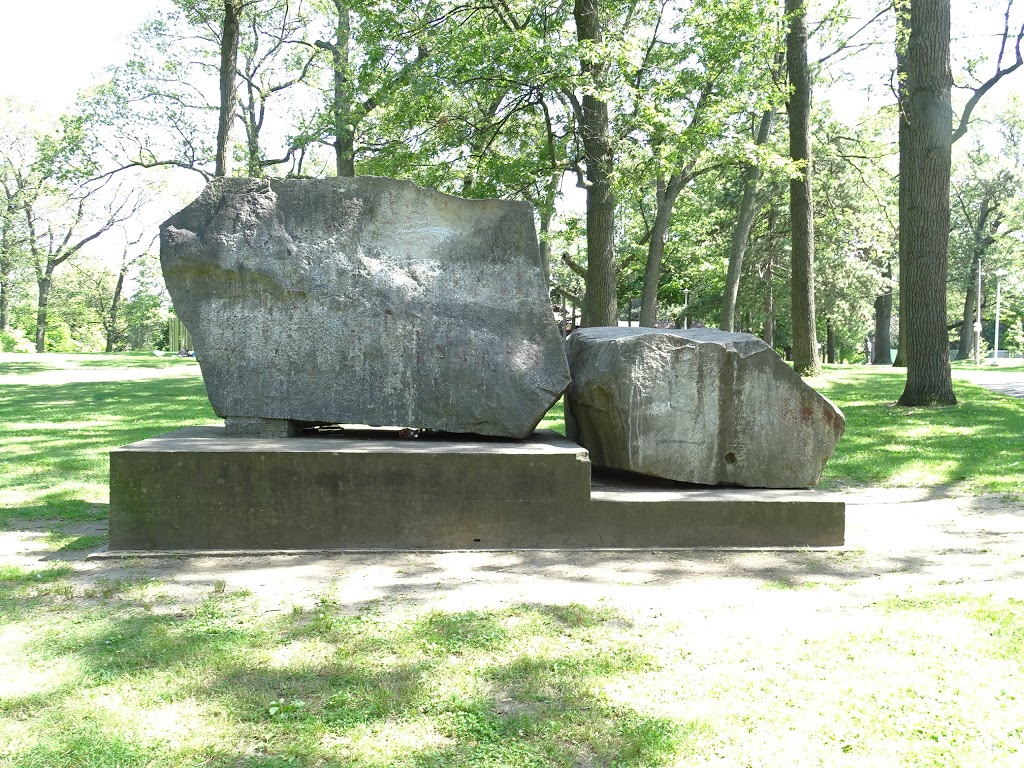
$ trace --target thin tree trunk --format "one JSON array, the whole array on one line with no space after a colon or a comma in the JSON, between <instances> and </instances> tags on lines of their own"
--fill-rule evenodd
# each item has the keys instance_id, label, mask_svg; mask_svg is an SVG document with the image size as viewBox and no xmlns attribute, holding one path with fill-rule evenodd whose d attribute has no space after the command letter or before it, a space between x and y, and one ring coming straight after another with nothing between
<instances>
[{"instance_id":1,"label":"thin tree trunk","mask_svg":"<svg viewBox=\"0 0 1024 768\"><path fill-rule=\"evenodd\" d=\"M0 331L5 331L8 329L10 308L10 293L13 281L5 278L0 278Z\"/></svg>"},{"instance_id":2,"label":"thin tree trunk","mask_svg":"<svg viewBox=\"0 0 1024 768\"><path fill-rule=\"evenodd\" d=\"M910 21L905 53L899 55L900 83L900 117L899 236L901 299L901 328L905 328L907 379L899 404L906 406L955 405L956 401L952 386L947 326L946 290L950 212L949 200L952 130L950 50L950 0L900 0L904 21Z\"/></svg>"},{"instance_id":3,"label":"thin tree trunk","mask_svg":"<svg viewBox=\"0 0 1024 768\"><path fill-rule=\"evenodd\" d=\"M831 320L826 320L826 362L833 365L836 361L836 355L835 336L833 324Z\"/></svg>"},{"instance_id":4,"label":"thin tree trunk","mask_svg":"<svg viewBox=\"0 0 1024 768\"><path fill-rule=\"evenodd\" d=\"M675 203L685 183L686 176L680 173L672 175L667 182L662 177L657 180L657 211L648 242L648 253L643 282L643 290L638 324L643 327L654 327L657 319L657 304L662 262L670 223Z\"/></svg>"},{"instance_id":5,"label":"thin tree trunk","mask_svg":"<svg viewBox=\"0 0 1024 768\"><path fill-rule=\"evenodd\" d=\"M975 335L973 329L978 296L977 291L977 281L978 261L975 257L971 266L959 332L959 339L957 360L968 360L973 356Z\"/></svg>"},{"instance_id":6,"label":"thin tree trunk","mask_svg":"<svg viewBox=\"0 0 1024 768\"><path fill-rule=\"evenodd\" d=\"M221 44L221 55L219 84L220 92L220 103L216 152L215 176L227 176L230 171L230 133L233 121L236 96L236 76L241 0L224 0L224 19Z\"/></svg>"},{"instance_id":7,"label":"thin tree trunk","mask_svg":"<svg viewBox=\"0 0 1024 768\"><path fill-rule=\"evenodd\" d=\"M120 300L122 294L125 277L125 267L119 273L108 316L109 324L107 330L105 352L110 353L114 351L115 339L117 331L117 324Z\"/></svg>"},{"instance_id":8,"label":"thin tree trunk","mask_svg":"<svg viewBox=\"0 0 1024 768\"><path fill-rule=\"evenodd\" d=\"M612 187L614 160L611 137L608 104L588 88L582 97L580 129L585 151L587 184L586 195L587 248L586 291L583 304L582 326L615 326L617 321L616 273L614 255L615 200ZM598 11L598 0L575 0L574 13L578 41L591 44L599 50L602 40L602 27ZM601 86L608 63L599 52L592 56L586 53L581 62L581 70L585 78Z\"/></svg>"},{"instance_id":9,"label":"thin tree trunk","mask_svg":"<svg viewBox=\"0 0 1024 768\"><path fill-rule=\"evenodd\" d=\"M766 289L765 304L764 306L766 319L764 325L762 337L766 344L774 349L775 345L775 329L776 325L775 308L773 286L773 280L774 266L773 262L770 258L765 271Z\"/></svg>"},{"instance_id":10,"label":"thin tree trunk","mask_svg":"<svg viewBox=\"0 0 1024 768\"><path fill-rule=\"evenodd\" d=\"M52 269L48 266L43 276L37 279L38 293L35 344L37 353L45 352L48 300L49 293L52 286Z\"/></svg>"},{"instance_id":11,"label":"thin tree trunk","mask_svg":"<svg viewBox=\"0 0 1024 768\"><path fill-rule=\"evenodd\" d=\"M884 275L886 279L886 289L876 297L874 304L875 313L874 352L871 364L876 365L891 365L891 352L892 279L892 265L890 260L887 265Z\"/></svg>"},{"instance_id":12,"label":"thin tree trunk","mask_svg":"<svg viewBox=\"0 0 1024 768\"><path fill-rule=\"evenodd\" d=\"M720 327L723 331L732 331L734 327L735 312L743 263L748 245L750 233L757 213L757 187L762 172L758 165L750 165L745 168L743 176L743 191L738 212L737 222L732 235ZM762 114L755 142L758 147L768 142L776 110L770 109Z\"/></svg>"},{"instance_id":13,"label":"thin tree trunk","mask_svg":"<svg viewBox=\"0 0 1024 768\"><path fill-rule=\"evenodd\" d=\"M791 303L794 369L803 376L815 376L821 371L817 348L814 291L814 232L812 198L812 162L810 129L811 81L807 58L806 0L786 0L786 12L790 19L790 27L787 37L787 69L792 90L787 108L790 120L790 157L796 162L804 165L801 177L790 180L790 212L792 231Z\"/></svg>"},{"instance_id":14,"label":"thin tree trunk","mask_svg":"<svg viewBox=\"0 0 1024 768\"><path fill-rule=\"evenodd\" d=\"M352 127L352 96L348 81L348 71L350 63L350 44L351 28L350 11L341 0L334 0L337 15L336 40L331 50L333 65L333 95L332 114L335 138L336 174L340 177L355 177L354 156L354 131Z\"/></svg>"}]
</instances>

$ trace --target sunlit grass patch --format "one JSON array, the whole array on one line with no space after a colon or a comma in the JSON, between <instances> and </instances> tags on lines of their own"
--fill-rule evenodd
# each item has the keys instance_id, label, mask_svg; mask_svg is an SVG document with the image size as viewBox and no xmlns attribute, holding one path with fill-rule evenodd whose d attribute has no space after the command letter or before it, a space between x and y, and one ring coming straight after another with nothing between
<instances>
[{"instance_id":1,"label":"sunlit grass patch","mask_svg":"<svg viewBox=\"0 0 1024 768\"><path fill-rule=\"evenodd\" d=\"M905 371L863 366L828 367L823 376L815 381L817 388L842 408L847 420L846 431L827 467L822 481L825 487L839 483L908 486L955 485L974 492L1021 493L1024 489L1024 474L1020 470L1024 447L1024 401L957 381L958 406L943 408L906 408L895 405L905 383Z\"/></svg>"}]
</instances>

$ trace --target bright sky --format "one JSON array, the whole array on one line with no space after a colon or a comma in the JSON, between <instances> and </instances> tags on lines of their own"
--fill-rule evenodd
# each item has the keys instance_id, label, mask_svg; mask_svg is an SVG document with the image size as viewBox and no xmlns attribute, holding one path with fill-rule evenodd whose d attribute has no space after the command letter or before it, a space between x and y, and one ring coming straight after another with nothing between
<instances>
[{"instance_id":1,"label":"bright sky","mask_svg":"<svg viewBox=\"0 0 1024 768\"><path fill-rule=\"evenodd\" d=\"M124 61L128 55L130 34L152 11L165 5L161 0L0 0L0 95L12 95L29 102L36 102L47 112L58 112L71 106L78 91L97 80L105 67Z\"/></svg>"}]
</instances>

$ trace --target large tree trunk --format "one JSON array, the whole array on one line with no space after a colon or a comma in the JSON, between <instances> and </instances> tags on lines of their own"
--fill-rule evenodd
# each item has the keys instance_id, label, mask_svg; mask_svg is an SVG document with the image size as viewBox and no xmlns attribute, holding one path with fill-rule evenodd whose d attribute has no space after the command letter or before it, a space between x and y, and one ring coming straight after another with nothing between
<instances>
[{"instance_id":1,"label":"large tree trunk","mask_svg":"<svg viewBox=\"0 0 1024 768\"><path fill-rule=\"evenodd\" d=\"M891 261L887 264L885 275L886 281L886 289L876 297L874 304L875 313L874 352L871 364L876 365L891 365L891 326L892 304L892 268Z\"/></svg>"},{"instance_id":2,"label":"large tree trunk","mask_svg":"<svg viewBox=\"0 0 1024 768\"><path fill-rule=\"evenodd\" d=\"M745 168L743 176L743 191L738 212L737 222L732 235L720 327L723 331L733 331L734 327L736 307L743 263L748 245L750 233L757 213L757 187L762 172L758 165L750 165ZM768 142L775 113L774 109L766 111L762 114L755 142L758 147Z\"/></svg>"},{"instance_id":3,"label":"large tree trunk","mask_svg":"<svg viewBox=\"0 0 1024 768\"><path fill-rule=\"evenodd\" d=\"M957 403L952 387L947 326L946 295L949 231L949 195L952 131L950 50L950 0L900 0L903 22L910 22L906 48L898 58L900 73L899 174L899 241L901 296L901 328L905 328L907 382L898 404L906 406L951 405Z\"/></svg>"},{"instance_id":4,"label":"large tree trunk","mask_svg":"<svg viewBox=\"0 0 1024 768\"><path fill-rule=\"evenodd\" d=\"M608 104L588 88L582 97L580 128L585 153L587 186L586 191L587 256L586 289L583 305L582 326L613 326L617 324L616 272L614 258L615 201L612 186L614 158L610 133ZM598 12L598 0L575 0L574 12L578 41L591 44L599 51L602 41L602 27ZM581 70L585 78L601 87L608 64L601 53L585 54L581 61Z\"/></svg>"},{"instance_id":5,"label":"large tree trunk","mask_svg":"<svg viewBox=\"0 0 1024 768\"><path fill-rule=\"evenodd\" d=\"M46 332L49 294L52 286L52 269L48 267L42 276L37 279L38 293L36 328L35 338L36 352L41 353L45 352Z\"/></svg>"},{"instance_id":6,"label":"large tree trunk","mask_svg":"<svg viewBox=\"0 0 1024 768\"><path fill-rule=\"evenodd\" d=\"M241 0L224 0L224 18L221 43L221 54L219 86L220 90L220 100L215 169L215 176L227 176L230 171L230 132L233 121L236 96L236 76Z\"/></svg>"},{"instance_id":7,"label":"large tree trunk","mask_svg":"<svg viewBox=\"0 0 1024 768\"><path fill-rule=\"evenodd\" d=\"M648 242L648 253L643 282L643 290L638 324L643 327L654 327L657 319L657 300L665 245L675 203L684 185L686 177L683 173L676 173L666 182L663 178L659 178L657 184L657 211Z\"/></svg>"},{"instance_id":8,"label":"large tree trunk","mask_svg":"<svg viewBox=\"0 0 1024 768\"><path fill-rule=\"evenodd\" d=\"M791 303L794 369L803 376L815 376L821 371L817 348L814 294L814 231L811 189L812 165L810 127L811 81L807 58L806 0L786 0L786 12L790 19L790 26L787 38L787 69L792 90L787 106L790 122L790 158L804 166L802 176L790 180L790 208L792 232L792 256Z\"/></svg>"}]
</instances>

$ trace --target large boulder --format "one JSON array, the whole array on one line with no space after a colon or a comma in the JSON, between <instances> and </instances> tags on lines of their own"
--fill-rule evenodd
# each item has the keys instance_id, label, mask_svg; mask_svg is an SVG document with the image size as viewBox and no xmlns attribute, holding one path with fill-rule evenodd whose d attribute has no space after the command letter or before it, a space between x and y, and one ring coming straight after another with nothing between
<instances>
[{"instance_id":1,"label":"large boulder","mask_svg":"<svg viewBox=\"0 0 1024 768\"><path fill-rule=\"evenodd\" d=\"M569 382L563 345L551 312L530 204L492 200L463 200L395 180L368 177L315 180L218 179L209 184L199 198L162 225L160 261L177 314L190 330L213 409L230 424L318 423L354 423L522 438L528 436Z\"/></svg>"},{"instance_id":2,"label":"large boulder","mask_svg":"<svg viewBox=\"0 0 1024 768\"><path fill-rule=\"evenodd\" d=\"M661 330L642 328L591 328L575 331L569 339L568 354L572 382L566 393L567 436L589 450L594 465L693 483L772 488L797 488L815 485L845 429L845 419L838 408L805 383L770 347L753 335L705 329Z\"/></svg>"}]
</instances>

